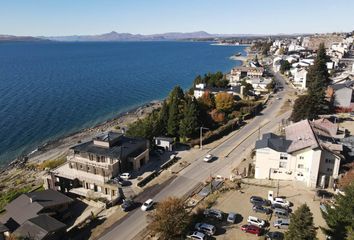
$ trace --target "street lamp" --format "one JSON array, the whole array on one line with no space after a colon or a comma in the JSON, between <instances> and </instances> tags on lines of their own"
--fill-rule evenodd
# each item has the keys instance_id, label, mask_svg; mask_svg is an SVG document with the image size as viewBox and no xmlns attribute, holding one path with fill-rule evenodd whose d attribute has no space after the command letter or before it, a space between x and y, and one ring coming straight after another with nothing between
<instances>
[{"instance_id":1,"label":"street lamp","mask_svg":"<svg viewBox=\"0 0 354 240\"><path fill-rule=\"evenodd\" d=\"M202 142L202 134L203 132L202 133L203 129L208 130L209 130L209 128L201 127L200 128L200 149L203 149Z\"/></svg>"}]
</instances>

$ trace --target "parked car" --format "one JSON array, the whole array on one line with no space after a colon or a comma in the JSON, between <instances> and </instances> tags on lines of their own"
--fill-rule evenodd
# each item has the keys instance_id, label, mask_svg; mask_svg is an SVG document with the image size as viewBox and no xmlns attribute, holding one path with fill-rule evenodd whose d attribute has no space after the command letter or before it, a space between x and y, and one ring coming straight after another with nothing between
<instances>
[{"instance_id":1,"label":"parked car","mask_svg":"<svg viewBox=\"0 0 354 240\"><path fill-rule=\"evenodd\" d=\"M141 210L146 211L153 207L154 201L152 199L149 199L143 203L141 207Z\"/></svg>"},{"instance_id":2,"label":"parked car","mask_svg":"<svg viewBox=\"0 0 354 240\"><path fill-rule=\"evenodd\" d=\"M215 234L216 230L215 226L211 225L212 224L202 223L198 223L195 225L195 229L204 233L209 236L211 236Z\"/></svg>"},{"instance_id":3,"label":"parked car","mask_svg":"<svg viewBox=\"0 0 354 240\"><path fill-rule=\"evenodd\" d=\"M209 154L205 156L203 160L206 162L209 162L215 157L211 154Z\"/></svg>"},{"instance_id":4,"label":"parked car","mask_svg":"<svg viewBox=\"0 0 354 240\"><path fill-rule=\"evenodd\" d=\"M122 173L120 176L120 178L127 180L131 178L131 174L129 173Z\"/></svg>"},{"instance_id":5,"label":"parked car","mask_svg":"<svg viewBox=\"0 0 354 240\"><path fill-rule=\"evenodd\" d=\"M268 232L265 236L267 240L283 240L284 236L284 234L280 232L276 232L278 231L274 232Z\"/></svg>"},{"instance_id":6,"label":"parked car","mask_svg":"<svg viewBox=\"0 0 354 240\"><path fill-rule=\"evenodd\" d=\"M129 211L133 210L136 206L136 203L134 201L130 200L123 200L123 203L121 205L122 210L126 212Z\"/></svg>"},{"instance_id":7,"label":"parked car","mask_svg":"<svg viewBox=\"0 0 354 240\"><path fill-rule=\"evenodd\" d=\"M219 210L215 209L205 209L204 214L205 217L209 217L219 219L217 220L222 220L223 218L223 212Z\"/></svg>"},{"instance_id":8,"label":"parked car","mask_svg":"<svg viewBox=\"0 0 354 240\"><path fill-rule=\"evenodd\" d=\"M274 222L273 226L279 228L277 229L283 228L287 229L288 228L290 223L290 219L276 219Z\"/></svg>"},{"instance_id":9,"label":"parked car","mask_svg":"<svg viewBox=\"0 0 354 240\"><path fill-rule=\"evenodd\" d=\"M260 236L262 231L262 229L256 226L248 224L244 225L242 225L241 228L242 231L249 233L254 234L258 236Z\"/></svg>"},{"instance_id":10,"label":"parked car","mask_svg":"<svg viewBox=\"0 0 354 240\"><path fill-rule=\"evenodd\" d=\"M236 213L231 212L228 214L227 221L227 222L231 223L235 223L236 219Z\"/></svg>"},{"instance_id":11,"label":"parked car","mask_svg":"<svg viewBox=\"0 0 354 240\"><path fill-rule=\"evenodd\" d=\"M256 196L253 196L250 198L250 202L254 205L261 205L261 206L265 205L269 205L269 201L265 199L264 199L261 197Z\"/></svg>"},{"instance_id":12,"label":"parked car","mask_svg":"<svg viewBox=\"0 0 354 240\"><path fill-rule=\"evenodd\" d=\"M253 209L254 212L264 213L267 214L267 215L272 213L272 210L269 208L264 207L260 205L254 205L252 209Z\"/></svg>"},{"instance_id":13,"label":"parked car","mask_svg":"<svg viewBox=\"0 0 354 240\"><path fill-rule=\"evenodd\" d=\"M329 192L325 190L320 189L316 191L316 196L323 198L331 198L335 195L334 194Z\"/></svg>"},{"instance_id":14,"label":"parked car","mask_svg":"<svg viewBox=\"0 0 354 240\"><path fill-rule=\"evenodd\" d=\"M206 240L206 235L204 233L196 231L192 231L194 232L190 232L187 236L188 239L205 240Z\"/></svg>"},{"instance_id":15,"label":"parked car","mask_svg":"<svg viewBox=\"0 0 354 240\"><path fill-rule=\"evenodd\" d=\"M284 207L290 207L291 203L283 198L276 198L271 202L274 204L278 204Z\"/></svg>"},{"instance_id":16,"label":"parked car","mask_svg":"<svg viewBox=\"0 0 354 240\"><path fill-rule=\"evenodd\" d=\"M278 217L279 218L288 218L289 216L289 212L287 210L280 208L275 208L274 211L274 215Z\"/></svg>"},{"instance_id":17,"label":"parked car","mask_svg":"<svg viewBox=\"0 0 354 240\"><path fill-rule=\"evenodd\" d=\"M271 207L273 210L278 208L279 209L283 209L289 212L290 214L291 210L289 207L285 206L275 203L271 205Z\"/></svg>"},{"instance_id":18,"label":"parked car","mask_svg":"<svg viewBox=\"0 0 354 240\"><path fill-rule=\"evenodd\" d=\"M248 223L252 225L254 225L258 227L264 227L266 223L265 222L264 220L258 218L253 216L249 216L247 220Z\"/></svg>"}]
</instances>

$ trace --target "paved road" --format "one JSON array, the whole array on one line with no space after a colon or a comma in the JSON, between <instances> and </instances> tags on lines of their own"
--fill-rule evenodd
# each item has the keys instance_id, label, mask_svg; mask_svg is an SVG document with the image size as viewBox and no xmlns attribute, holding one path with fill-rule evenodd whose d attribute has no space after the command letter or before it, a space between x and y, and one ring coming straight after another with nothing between
<instances>
[{"instance_id":1,"label":"paved road","mask_svg":"<svg viewBox=\"0 0 354 240\"><path fill-rule=\"evenodd\" d=\"M276 116L285 100L283 96L291 91L282 78L276 74L275 76L277 80L285 89L279 92L276 97L272 98L268 107L263 110L261 114L256 117L249 123L236 132L231 135L228 139L212 149L208 149L200 150L200 155L190 157L194 157L192 164L180 172L176 178L171 183L165 187L157 194L151 197L156 201L160 201L169 196L181 197L207 178L211 175L221 175L227 177L231 170L231 167L235 167L242 161L245 150L254 145L260 134L270 131L278 127L282 119L289 117L289 112ZM103 240L127 240L132 239L141 231L147 227L146 213L138 209L130 213L127 218L100 239ZM218 159L210 163L203 162L201 158L208 152L218 157Z\"/></svg>"}]
</instances>

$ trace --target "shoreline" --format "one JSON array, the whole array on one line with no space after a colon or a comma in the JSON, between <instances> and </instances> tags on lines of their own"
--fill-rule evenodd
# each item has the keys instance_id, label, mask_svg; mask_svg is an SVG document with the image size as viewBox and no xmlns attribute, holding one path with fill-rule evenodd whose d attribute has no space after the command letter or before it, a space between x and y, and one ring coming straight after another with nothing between
<instances>
[{"instance_id":1,"label":"shoreline","mask_svg":"<svg viewBox=\"0 0 354 240\"><path fill-rule=\"evenodd\" d=\"M28 163L37 163L58 158L66 154L69 150L69 148L81 142L87 141L98 134L105 131L114 130L117 125L122 128L126 128L131 123L145 116L149 113L158 108L161 107L163 100L152 100L152 101L142 104L131 109L117 114L113 117L97 124L91 127L85 128L59 137L53 140L50 140L40 145L35 149L25 153L20 154L17 158L6 163L0 167L0 173L8 170L14 167Z\"/></svg>"}]
</instances>

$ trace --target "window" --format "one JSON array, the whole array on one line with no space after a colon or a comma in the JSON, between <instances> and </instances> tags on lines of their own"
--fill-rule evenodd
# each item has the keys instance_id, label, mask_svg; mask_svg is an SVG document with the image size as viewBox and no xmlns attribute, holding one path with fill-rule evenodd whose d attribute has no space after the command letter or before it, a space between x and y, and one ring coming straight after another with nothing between
<instances>
[{"instance_id":1,"label":"window","mask_svg":"<svg viewBox=\"0 0 354 240\"><path fill-rule=\"evenodd\" d=\"M286 168L287 164L286 162L280 162L279 164L279 168Z\"/></svg>"},{"instance_id":2,"label":"window","mask_svg":"<svg viewBox=\"0 0 354 240\"><path fill-rule=\"evenodd\" d=\"M89 154L89 160L93 161L94 160L94 156L91 154Z\"/></svg>"},{"instance_id":3,"label":"window","mask_svg":"<svg viewBox=\"0 0 354 240\"><path fill-rule=\"evenodd\" d=\"M105 162L105 156L101 156L101 162Z\"/></svg>"},{"instance_id":4,"label":"window","mask_svg":"<svg viewBox=\"0 0 354 240\"><path fill-rule=\"evenodd\" d=\"M331 159L325 159L325 163L331 163Z\"/></svg>"},{"instance_id":5,"label":"window","mask_svg":"<svg viewBox=\"0 0 354 240\"><path fill-rule=\"evenodd\" d=\"M301 172L297 174L297 176L302 177L303 176L303 172L302 174Z\"/></svg>"},{"instance_id":6,"label":"window","mask_svg":"<svg viewBox=\"0 0 354 240\"><path fill-rule=\"evenodd\" d=\"M83 169L83 167L84 166L80 165L80 169Z\"/></svg>"},{"instance_id":7,"label":"window","mask_svg":"<svg viewBox=\"0 0 354 240\"><path fill-rule=\"evenodd\" d=\"M88 171L90 171L90 167L88 165L87 170Z\"/></svg>"},{"instance_id":8,"label":"window","mask_svg":"<svg viewBox=\"0 0 354 240\"><path fill-rule=\"evenodd\" d=\"M302 160L305 158L302 156L299 157L301 161Z\"/></svg>"},{"instance_id":9,"label":"window","mask_svg":"<svg viewBox=\"0 0 354 240\"><path fill-rule=\"evenodd\" d=\"M301 169L305 168L304 167L304 164L298 164L298 168Z\"/></svg>"},{"instance_id":10,"label":"window","mask_svg":"<svg viewBox=\"0 0 354 240\"><path fill-rule=\"evenodd\" d=\"M334 169L328 168L327 167L327 172L332 172L333 170Z\"/></svg>"},{"instance_id":11,"label":"window","mask_svg":"<svg viewBox=\"0 0 354 240\"><path fill-rule=\"evenodd\" d=\"M287 160L287 153L280 153L280 159L283 160Z\"/></svg>"}]
</instances>

